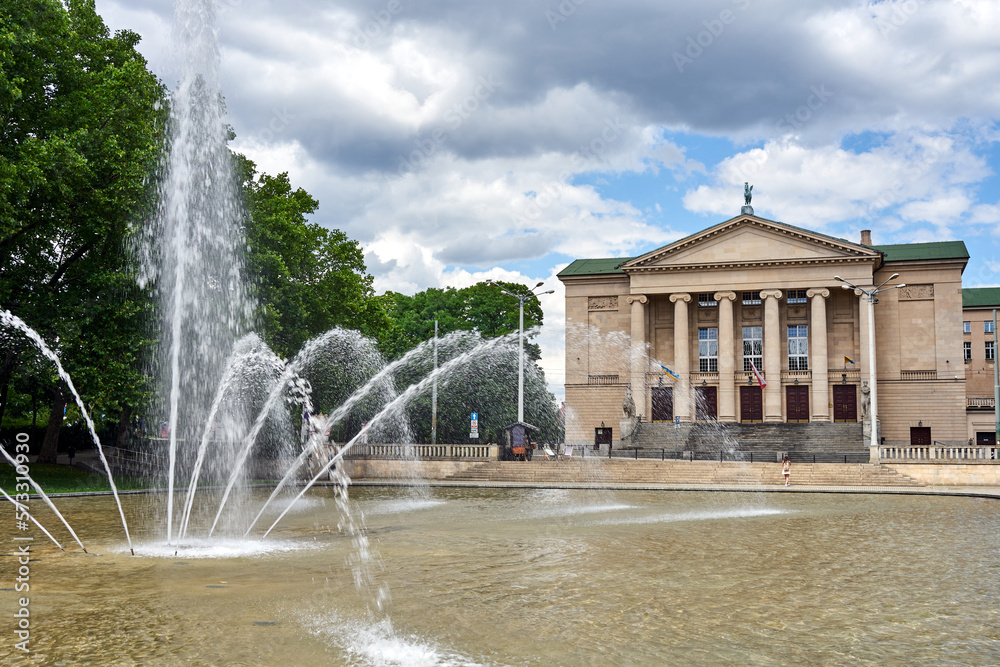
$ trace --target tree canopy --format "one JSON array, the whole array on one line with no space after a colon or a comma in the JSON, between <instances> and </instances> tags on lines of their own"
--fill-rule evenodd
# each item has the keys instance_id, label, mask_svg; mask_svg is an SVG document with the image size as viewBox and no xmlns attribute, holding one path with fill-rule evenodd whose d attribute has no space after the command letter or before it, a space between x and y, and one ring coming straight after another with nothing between
<instances>
[{"instance_id":1,"label":"tree canopy","mask_svg":"<svg viewBox=\"0 0 1000 667\"><path fill-rule=\"evenodd\" d=\"M144 347L142 328L136 325L144 303L133 282L122 279L128 268L124 247L130 226L151 209L154 170L160 154L165 116L165 90L136 49L140 36L125 30L111 35L90 1L80 0L61 3L55 0L12 0L0 8L0 305L21 316L57 347L64 364L88 396L110 411L138 401L145 385L136 365L128 361ZM8 337L0 383L5 393L18 359L21 345ZM52 410L61 412L65 396L57 383L52 383ZM47 437L42 457L54 456L54 444ZM100 368L100 382L92 381L88 371Z\"/></svg>"},{"instance_id":2,"label":"tree canopy","mask_svg":"<svg viewBox=\"0 0 1000 667\"><path fill-rule=\"evenodd\" d=\"M332 230L308 221L307 217L317 209L319 203L302 188L293 189L286 172L273 176L257 173L255 163L242 156L236 157L246 199L247 223L248 273L256 288L260 309L260 320L265 340L280 356L291 357L308 340L336 326L355 329L373 337L381 336L389 324L381 299L374 295L371 276L367 274L361 246L340 230Z\"/></svg>"},{"instance_id":3,"label":"tree canopy","mask_svg":"<svg viewBox=\"0 0 1000 667\"><path fill-rule=\"evenodd\" d=\"M434 332L434 321L438 321L439 335L457 331L475 332L486 338L517 332L519 328L519 307L517 299L503 293L501 288L515 294L528 294L528 288L517 283L501 282L494 284L482 282L466 288L430 288L411 296L390 292L386 293L388 313L391 325L381 345L383 352L391 358L397 357L421 342L432 339ZM527 340L535 336L533 329L542 324L544 316L537 298L529 298L524 303L524 326ZM540 359L540 351L536 344L526 343L526 354L533 360Z\"/></svg>"}]
</instances>

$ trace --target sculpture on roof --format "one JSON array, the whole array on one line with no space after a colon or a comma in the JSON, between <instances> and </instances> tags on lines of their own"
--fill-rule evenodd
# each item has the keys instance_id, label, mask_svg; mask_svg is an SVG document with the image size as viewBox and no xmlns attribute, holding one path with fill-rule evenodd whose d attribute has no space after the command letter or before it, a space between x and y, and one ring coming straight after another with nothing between
<instances>
[{"instance_id":1,"label":"sculpture on roof","mask_svg":"<svg viewBox=\"0 0 1000 667\"><path fill-rule=\"evenodd\" d=\"M745 200L745 205L748 206L751 204L753 186L748 184L748 182L745 182L744 196Z\"/></svg>"}]
</instances>

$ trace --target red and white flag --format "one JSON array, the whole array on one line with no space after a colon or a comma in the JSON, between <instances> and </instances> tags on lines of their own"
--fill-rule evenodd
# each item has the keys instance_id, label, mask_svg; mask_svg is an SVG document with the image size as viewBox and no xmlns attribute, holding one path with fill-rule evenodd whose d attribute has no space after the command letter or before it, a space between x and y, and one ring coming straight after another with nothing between
<instances>
[{"instance_id":1,"label":"red and white flag","mask_svg":"<svg viewBox=\"0 0 1000 667\"><path fill-rule=\"evenodd\" d=\"M767 384L763 377L758 370L754 364L752 360L750 360L751 369L755 378L758 382L760 387L763 389Z\"/></svg>"}]
</instances>

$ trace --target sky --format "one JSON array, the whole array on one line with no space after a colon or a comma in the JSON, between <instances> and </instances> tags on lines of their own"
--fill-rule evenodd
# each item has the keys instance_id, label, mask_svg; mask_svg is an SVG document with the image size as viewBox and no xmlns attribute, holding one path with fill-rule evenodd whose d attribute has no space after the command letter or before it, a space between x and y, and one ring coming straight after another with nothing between
<instances>
[{"instance_id":1,"label":"sky","mask_svg":"<svg viewBox=\"0 0 1000 667\"><path fill-rule=\"evenodd\" d=\"M236 138L232 145L269 174L285 173L321 203L312 221L342 231L361 244L376 290L410 294L432 287L464 287L491 278L556 290L540 297L546 321L538 340L549 387L560 401L564 395L564 290L555 275L573 259L639 255L740 214L745 181L752 185L756 215L858 242L861 229L871 229L874 244L964 240L972 256L963 278L964 286L1000 286L1000 4L994 0L669 0L341 0L218 0L217 26L221 52L221 85ZM142 36L139 49L168 88L176 84L179 68L172 54L172 0L96 0L97 9L111 30L128 29Z\"/></svg>"}]
</instances>

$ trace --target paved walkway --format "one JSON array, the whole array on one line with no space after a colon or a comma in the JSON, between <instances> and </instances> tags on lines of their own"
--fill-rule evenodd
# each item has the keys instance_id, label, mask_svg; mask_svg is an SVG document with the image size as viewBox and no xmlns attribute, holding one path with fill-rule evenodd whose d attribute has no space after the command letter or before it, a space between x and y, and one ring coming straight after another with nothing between
<instances>
[{"instance_id":1,"label":"paved walkway","mask_svg":"<svg viewBox=\"0 0 1000 667\"><path fill-rule=\"evenodd\" d=\"M862 486L785 485L750 484L734 485L700 484L608 483L582 482L551 482L487 481L404 479L397 478L376 479L352 480L352 486L410 486L488 488L540 488L673 491L746 492L803 493L880 494L913 495L935 495L977 497L1000 499L1000 487L964 486Z\"/></svg>"}]
</instances>

